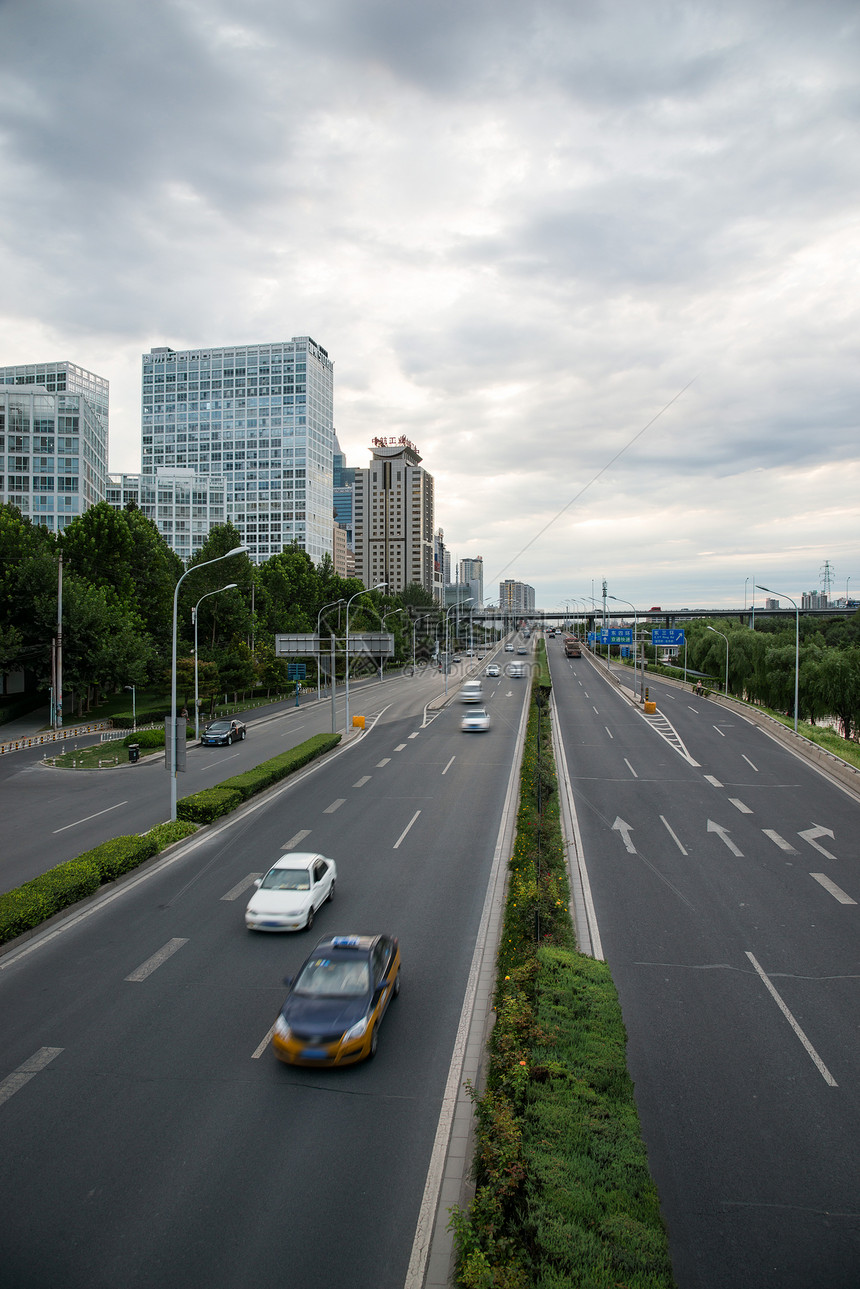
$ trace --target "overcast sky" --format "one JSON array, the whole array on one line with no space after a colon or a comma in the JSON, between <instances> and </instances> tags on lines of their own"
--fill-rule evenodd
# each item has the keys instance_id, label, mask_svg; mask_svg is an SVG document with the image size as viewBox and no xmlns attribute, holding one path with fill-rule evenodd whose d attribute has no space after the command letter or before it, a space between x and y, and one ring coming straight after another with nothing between
<instances>
[{"instance_id":1,"label":"overcast sky","mask_svg":"<svg viewBox=\"0 0 860 1289\"><path fill-rule=\"evenodd\" d=\"M71 359L111 381L111 471L140 469L140 355L155 344L181 348L314 337L335 361L335 426L350 465L367 465L373 435L407 434L436 480L437 521L455 558L483 555L488 600L503 576L531 582L544 609L607 589L638 607L743 605L755 580L794 596L819 586L828 561L834 596L860 592L860 321L860 139L860 10L855 0L725 0L721 3L620 0L170 0L0 0L4 72L0 85L0 363Z\"/></svg>"}]
</instances>

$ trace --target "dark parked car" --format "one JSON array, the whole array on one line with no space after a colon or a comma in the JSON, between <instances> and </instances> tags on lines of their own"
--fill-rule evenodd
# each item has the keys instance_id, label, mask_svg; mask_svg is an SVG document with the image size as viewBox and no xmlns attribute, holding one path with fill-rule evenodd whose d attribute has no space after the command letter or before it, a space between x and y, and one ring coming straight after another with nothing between
<instances>
[{"instance_id":1,"label":"dark parked car","mask_svg":"<svg viewBox=\"0 0 860 1289\"><path fill-rule=\"evenodd\" d=\"M245 740L246 734L246 726L242 721L235 719L226 719L212 722L206 726L201 736L201 745L225 745L230 746L235 741Z\"/></svg>"}]
</instances>

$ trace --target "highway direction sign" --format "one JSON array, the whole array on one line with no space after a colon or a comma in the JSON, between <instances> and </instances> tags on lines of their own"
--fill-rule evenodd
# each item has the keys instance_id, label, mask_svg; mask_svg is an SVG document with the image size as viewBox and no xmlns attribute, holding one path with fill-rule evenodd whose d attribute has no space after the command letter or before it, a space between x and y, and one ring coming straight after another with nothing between
<instances>
[{"instance_id":1,"label":"highway direction sign","mask_svg":"<svg viewBox=\"0 0 860 1289\"><path fill-rule=\"evenodd\" d=\"M651 633L652 645L664 647L669 646L680 646L684 644L685 640L685 633L683 629L652 629Z\"/></svg>"}]
</instances>

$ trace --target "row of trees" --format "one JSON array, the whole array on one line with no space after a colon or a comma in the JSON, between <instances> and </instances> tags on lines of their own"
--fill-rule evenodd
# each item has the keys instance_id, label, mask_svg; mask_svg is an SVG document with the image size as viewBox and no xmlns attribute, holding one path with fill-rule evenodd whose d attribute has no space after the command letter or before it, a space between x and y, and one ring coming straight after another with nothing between
<instances>
[{"instance_id":1,"label":"row of trees","mask_svg":"<svg viewBox=\"0 0 860 1289\"><path fill-rule=\"evenodd\" d=\"M41 691L51 684L52 642L57 633L59 564L62 555L63 672L66 697L72 691L78 713L90 707L101 693L167 683L169 676L174 590L186 568L150 520L133 505L120 512L103 503L87 510L59 535L29 521L14 506L0 505L0 674L24 667ZM314 632L322 609L322 630L344 631L343 606L323 607L358 594L350 612L350 631L379 631L385 614L385 630L395 635L397 659L412 657L412 619L427 612L417 641L426 652L435 620L432 597L419 586L411 586L399 595L364 590L361 580L338 577L328 556L316 567L303 549L290 546L256 567L245 554L231 557L186 576L179 591L177 622L178 675L187 700L193 692L193 608L198 605L197 629L201 695L250 690L260 685L277 690L287 684L286 663L274 655L275 634ZM241 534L229 523L214 529L188 568L212 561L241 544Z\"/></svg>"}]
</instances>

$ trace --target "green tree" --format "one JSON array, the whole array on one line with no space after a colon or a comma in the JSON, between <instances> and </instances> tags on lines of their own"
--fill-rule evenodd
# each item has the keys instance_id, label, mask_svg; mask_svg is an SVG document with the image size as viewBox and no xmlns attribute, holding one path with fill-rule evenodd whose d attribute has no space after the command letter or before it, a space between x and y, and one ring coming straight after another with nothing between
<instances>
[{"instance_id":1,"label":"green tree","mask_svg":"<svg viewBox=\"0 0 860 1289\"><path fill-rule=\"evenodd\" d=\"M843 737L849 738L860 729L860 648L854 647L845 650L825 649L812 683L826 713L835 716L841 724Z\"/></svg>"}]
</instances>

